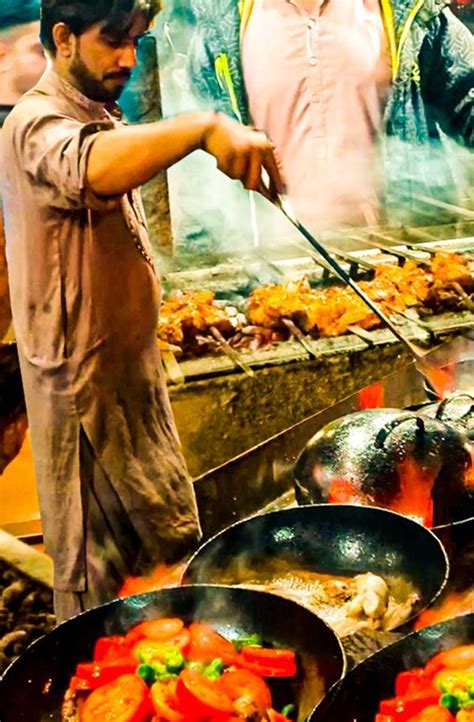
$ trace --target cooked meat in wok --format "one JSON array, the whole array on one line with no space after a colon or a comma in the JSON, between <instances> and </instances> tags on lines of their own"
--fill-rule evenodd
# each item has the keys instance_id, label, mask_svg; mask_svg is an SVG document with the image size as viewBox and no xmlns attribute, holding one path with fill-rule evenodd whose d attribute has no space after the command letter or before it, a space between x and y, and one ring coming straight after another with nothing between
<instances>
[{"instance_id":1,"label":"cooked meat in wok","mask_svg":"<svg viewBox=\"0 0 474 722\"><path fill-rule=\"evenodd\" d=\"M390 631L400 626L411 617L419 596L410 584L399 578L385 578L369 572L351 577L328 575L300 569L288 569L287 562L276 562L271 572L267 569L253 573L249 571L244 573L245 581L240 586L279 594L310 608L332 627L339 636L344 636L365 630ZM239 568L239 578L242 579L242 569Z\"/></svg>"}]
</instances>

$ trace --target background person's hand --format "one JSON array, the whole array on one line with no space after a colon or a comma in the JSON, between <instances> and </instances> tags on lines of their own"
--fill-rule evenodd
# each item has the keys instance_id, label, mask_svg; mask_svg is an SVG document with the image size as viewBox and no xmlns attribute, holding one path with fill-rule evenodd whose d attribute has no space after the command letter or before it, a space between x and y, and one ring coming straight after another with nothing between
<instances>
[{"instance_id":1,"label":"background person's hand","mask_svg":"<svg viewBox=\"0 0 474 722\"><path fill-rule=\"evenodd\" d=\"M202 148L216 158L218 169L233 179L240 180L246 189L259 192L271 201L284 192L284 185L274 152L274 146L264 133L240 124L224 114L215 114L213 122L204 134ZM269 180L268 187L264 182L262 174L263 168Z\"/></svg>"}]
</instances>

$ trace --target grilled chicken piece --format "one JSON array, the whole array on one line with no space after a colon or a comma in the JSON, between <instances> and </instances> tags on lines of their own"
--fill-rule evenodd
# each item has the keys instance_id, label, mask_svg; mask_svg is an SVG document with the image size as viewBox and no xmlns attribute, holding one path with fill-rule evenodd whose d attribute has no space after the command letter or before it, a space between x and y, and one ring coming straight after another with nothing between
<instances>
[{"instance_id":1,"label":"grilled chicken piece","mask_svg":"<svg viewBox=\"0 0 474 722\"><path fill-rule=\"evenodd\" d=\"M161 307L158 328L158 338L162 341L185 350L199 346L198 337L203 334L209 334L212 327L216 328L225 338L235 331L232 319L227 309L218 305L212 292L202 290L190 293L183 293L177 294L164 302Z\"/></svg>"},{"instance_id":2,"label":"grilled chicken piece","mask_svg":"<svg viewBox=\"0 0 474 722\"><path fill-rule=\"evenodd\" d=\"M459 283L468 293L474 290L474 264L466 258L452 253L440 252L434 255L431 265L431 270L434 282L438 284L445 284L455 282Z\"/></svg>"}]
</instances>

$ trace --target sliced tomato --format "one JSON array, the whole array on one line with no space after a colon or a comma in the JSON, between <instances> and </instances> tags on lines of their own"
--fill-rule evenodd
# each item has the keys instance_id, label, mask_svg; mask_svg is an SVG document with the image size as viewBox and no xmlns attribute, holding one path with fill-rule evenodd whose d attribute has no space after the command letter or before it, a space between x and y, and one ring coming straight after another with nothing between
<instances>
[{"instance_id":1,"label":"sliced tomato","mask_svg":"<svg viewBox=\"0 0 474 722\"><path fill-rule=\"evenodd\" d=\"M395 692L397 697L404 696L409 693L432 687L433 683L433 679L431 675L428 675L424 668L415 668L410 670L404 671L398 674L395 685Z\"/></svg>"},{"instance_id":2,"label":"sliced tomato","mask_svg":"<svg viewBox=\"0 0 474 722\"><path fill-rule=\"evenodd\" d=\"M72 676L70 681L69 688L72 691L78 692L83 691L90 691L91 687L89 685L86 681L81 679L76 676Z\"/></svg>"},{"instance_id":3,"label":"sliced tomato","mask_svg":"<svg viewBox=\"0 0 474 722\"><path fill-rule=\"evenodd\" d=\"M296 676L297 672L297 667L295 666L286 670L282 668L278 668L266 665L262 662L256 663L245 661L243 657L239 655L233 663L234 665L247 670L261 677L272 678L284 678Z\"/></svg>"},{"instance_id":4,"label":"sliced tomato","mask_svg":"<svg viewBox=\"0 0 474 722\"><path fill-rule=\"evenodd\" d=\"M169 648L161 642L146 639L142 639L135 644L132 650L132 655L137 661L149 663L151 661L157 661L162 662Z\"/></svg>"},{"instance_id":5,"label":"sliced tomato","mask_svg":"<svg viewBox=\"0 0 474 722\"><path fill-rule=\"evenodd\" d=\"M223 690L218 682L209 680L201 674L194 670L186 669L181 672L178 678L176 688L176 696L180 710L182 710L186 718L207 717L213 718L217 716L221 716L226 714L230 715L233 710L232 698Z\"/></svg>"},{"instance_id":6,"label":"sliced tomato","mask_svg":"<svg viewBox=\"0 0 474 722\"><path fill-rule=\"evenodd\" d=\"M116 659L108 661L87 663L81 663L77 665L76 672L76 678L87 684L89 689L95 689L111 682L121 676L135 673L137 666L137 660L130 658L124 659Z\"/></svg>"},{"instance_id":7,"label":"sliced tomato","mask_svg":"<svg viewBox=\"0 0 474 722\"><path fill-rule=\"evenodd\" d=\"M458 646L452 649L443 651L438 654L429 661L426 667L427 671L437 670L443 667L447 667L453 669L463 669L474 666L474 644Z\"/></svg>"},{"instance_id":8,"label":"sliced tomato","mask_svg":"<svg viewBox=\"0 0 474 722\"><path fill-rule=\"evenodd\" d=\"M177 636L184 629L184 622L178 618L161 618L140 623L131 629L127 634L125 638L128 645L132 646L138 641L144 638L165 642Z\"/></svg>"},{"instance_id":9,"label":"sliced tomato","mask_svg":"<svg viewBox=\"0 0 474 722\"><path fill-rule=\"evenodd\" d=\"M392 699L384 700L380 703L380 713L385 714L392 715L395 721L405 722L428 706L437 704L440 697L440 691L433 689L424 690L401 697L397 697Z\"/></svg>"},{"instance_id":10,"label":"sliced tomato","mask_svg":"<svg viewBox=\"0 0 474 722\"><path fill-rule=\"evenodd\" d=\"M460 710L457 714L455 718L456 722L474 722L474 708L473 707L469 708L465 708Z\"/></svg>"},{"instance_id":11,"label":"sliced tomato","mask_svg":"<svg viewBox=\"0 0 474 722\"><path fill-rule=\"evenodd\" d=\"M94 690L86 700L80 710L79 717L80 722L147 722L152 713L152 709L149 691L144 681L138 675L125 675L98 689Z\"/></svg>"},{"instance_id":12,"label":"sliced tomato","mask_svg":"<svg viewBox=\"0 0 474 722\"><path fill-rule=\"evenodd\" d=\"M94 661L99 662L108 659L124 657L125 653L125 637L120 635L112 635L114 636L98 638L94 648Z\"/></svg>"},{"instance_id":13,"label":"sliced tomato","mask_svg":"<svg viewBox=\"0 0 474 722\"><path fill-rule=\"evenodd\" d=\"M374 722L395 722L395 718L393 716L384 714L377 714Z\"/></svg>"},{"instance_id":14,"label":"sliced tomato","mask_svg":"<svg viewBox=\"0 0 474 722\"><path fill-rule=\"evenodd\" d=\"M265 681L259 676L246 669L236 669L224 673L218 682L221 688L234 702L239 699L245 698L248 702L253 702L258 711L262 714L268 709L272 707L272 701L271 692Z\"/></svg>"},{"instance_id":15,"label":"sliced tomato","mask_svg":"<svg viewBox=\"0 0 474 722\"><path fill-rule=\"evenodd\" d=\"M225 664L232 664L237 658L237 653L231 642L230 642L222 636L211 627L205 624L194 623L189 626L189 630L191 638L189 652L189 660L196 661L209 662L216 658L221 658Z\"/></svg>"},{"instance_id":16,"label":"sliced tomato","mask_svg":"<svg viewBox=\"0 0 474 722\"><path fill-rule=\"evenodd\" d=\"M431 705L414 716L409 718L408 722L454 722L455 718L451 714L446 707L439 705Z\"/></svg>"},{"instance_id":17,"label":"sliced tomato","mask_svg":"<svg viewBox=\"0 0 474 722\"><path fill-rule=\"evenodd\" d=\"M191 637L190 633L187 629L183 629L180 633L166 642L166 645L178 648L182 654L187 654L189 650L191 642Z\"/></svg>"},{"instance_id":18,"label":"sliced tomato","mask_svg":"<svg viewBox=\"0 0 474 722\"><path fill-rule=\"evenodd\" d=\"M157 715L159 720L165 720L168 722L184 722L185 718L183 714L177 709L177 700L175 695L176 689L176 684L156 682L151 688L151 698L153 707Z\"/></svg>"},{"instance_id":19,"label":"sliced tomato","mask_svg":"<svg viewBox=\"0 0 474 722\"><path fill-rule=\"evenodd\" d=\"M262 674L262 676L281 676L290 677L295 676L297 672L296 661L296 655L292 650L286 649L272 649L248 646L243 648L241 652L241 656L244 661L253 665L261 666L266 670L275 670L273 675Z\"/></svg>"},{"instance_id":20,"label":"sliced tomato","mask_svg":"<svg viewBox=\"0 0 474 722\"><path fill-rule=\"evenodd\" d=\"M173 643L158 641L145 638L137 642L133 647L131 651L132 656L137 659L141 659L147 655L151 658L161 661L169 650L170 647L179 649L182 654L186 654L190 646L190 636L186 629L182 631L178 637L173 638Z\"/></svg>"}]
</instances>

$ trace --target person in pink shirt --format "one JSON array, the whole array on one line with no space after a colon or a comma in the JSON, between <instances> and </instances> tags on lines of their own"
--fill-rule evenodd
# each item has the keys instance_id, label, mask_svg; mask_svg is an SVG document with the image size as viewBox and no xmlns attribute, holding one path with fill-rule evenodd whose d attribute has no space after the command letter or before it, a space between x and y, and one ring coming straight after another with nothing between
<instances>
[{"instance_id":1,"label":"person in pink shirt","mask_svg":"<svg viewBox=\"0 0 474 722\"><path fill-rule=\"evenodd\" d=\"M449 11L447 0L196 0L190 1L197 29L191 46L189 67L193 86L206 103L266 132L279 154L291 204L301 220L311 227L325 227L337 224L369 224L381 221L390 208L410 207L417 192L453 201L457 190L452 163L455 158L448 137L471 149L474 144L474 41L471 32Z\"/></svg>"},{"instance_id":2,"label":"person in pink shirt","mask_svg":"<svg viewBox=\"0 0 474 722\"><path fill-rule=\"evenodd\" d=\"M374 142L381 125L383 104L390 84L390 62L378 0L290 0L281 2L262 0L255 4L242 38L241 52L244 80L248 95L250 113L253 123L266 131L278 149L290 198L296 214L312 227L343 222L360 224L377 218L380 189L380 176Z\"/></svg>"}]
</instances>

